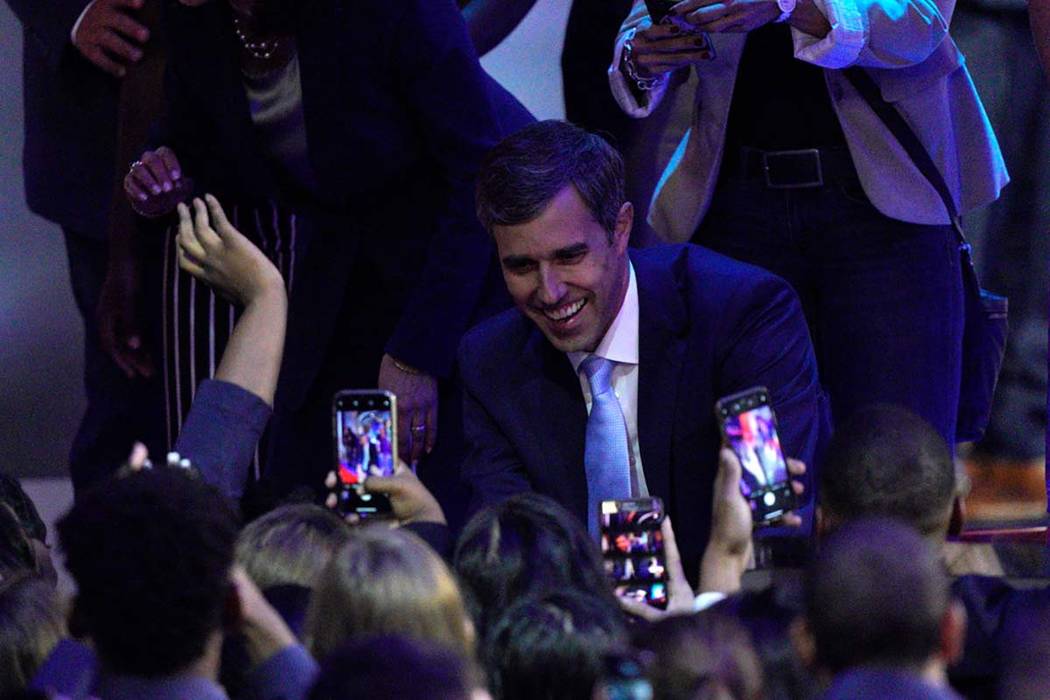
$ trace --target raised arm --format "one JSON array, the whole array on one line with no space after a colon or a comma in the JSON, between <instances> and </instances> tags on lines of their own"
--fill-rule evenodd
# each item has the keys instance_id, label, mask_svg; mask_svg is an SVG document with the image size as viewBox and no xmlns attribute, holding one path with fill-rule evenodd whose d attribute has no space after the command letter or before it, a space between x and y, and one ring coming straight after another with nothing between
<instances>
[{"instance_id":1,"label":"raised arm","mask_svg":"<svg viewBox=\"0 0 1050 700\"><path fill-rule=\"evenodd\" d=\"M230 337L214 379L202 382L175 447L182 456L190 459L206 481L215 485L233 500L242 495L257 444L269 418L283 353L287 312L287 298L283 281L275 266L264 254L230 224L217 200L208 194L205 203L198 199L192 201L193 212L184 204L179 204L179 263L183 269L244 307Z\"/></svg>"}]
</instances>

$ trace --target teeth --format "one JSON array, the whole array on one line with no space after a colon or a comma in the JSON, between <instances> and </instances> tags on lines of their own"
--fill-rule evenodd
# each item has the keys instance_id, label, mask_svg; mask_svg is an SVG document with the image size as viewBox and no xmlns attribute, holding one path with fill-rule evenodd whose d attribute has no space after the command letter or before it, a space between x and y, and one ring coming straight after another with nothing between
<instances>
[{"instance_id":1,"label":"teeth","mask_svg":"<svg viewBox=\"0 0 1050 700\"><path fill-rule=\"evenodd\" d=\"M563 306L556 309L544 312L547 317L553 320L560 321L565 320L575 315L585 304L585 300L582 299L569 305Z\"/></svg>"}]
</instances>

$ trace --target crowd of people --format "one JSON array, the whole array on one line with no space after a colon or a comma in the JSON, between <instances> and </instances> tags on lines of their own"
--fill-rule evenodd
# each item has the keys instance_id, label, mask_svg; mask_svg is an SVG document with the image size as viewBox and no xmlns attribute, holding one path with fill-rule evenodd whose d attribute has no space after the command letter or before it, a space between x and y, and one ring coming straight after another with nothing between
<instances>
[{"instance_id":1,"label":"crowd of people","mask_svg":"<svg viewBox=\"0 0 1050 700\"><path fill-rule=\"evenodd\" d=\"M71 75L93 75L100 102L96 122L122 126L103 147L123 156L129 140L141 139L127 174L101 170L87 199L58 212L43 192L50 151L30 145L31 203L65 226L70 258L89 333L89 413L71 456L76 500L51 537L17 480L0 479L0 698L207 699L478 698L652 699L1039 698L1050 696L1050 588L1017 588L973 565L956 542L963 486L954 461L956 440L975 431L963 386L969 253L956 217L995 199L1008 180L997 142L948 28L953 3L792 0L671 3L654 19L656 3L637 1L605 48L610 105L644 118L686 85L694 111L641 222L627 192L637 190L616 140L564 121L537 121L480 67L476 51L498 42L532 2L276 0L68 0L60 13L9 0L26 27L27 101L56 119L32 127L63 135L85 96L65 84ZM373 387L396 396L396 416L332 417L334 394ZM947 186L939 186L864 91L867 84L901 115ZM162 69L166 83L150 135L126 116ZM762 408L733 429L713 409L754 389ZM50 546L55 544L77 588L69 602L58 596ZM382 496L391 512L345 511L345 482L364 500ZM792 505L768 518L756 517L756 502L778 486ZM104 215L81 216L114 189L119 194ZM42 95L42 80L59 77L70 94ZM611 518L608 503L649 509ZM639 228L667 244L637 247ZM747 573L759 565L773 573L765 583ZM579 33L584 1L569 23Z\"/></svg>"}]
</instances>

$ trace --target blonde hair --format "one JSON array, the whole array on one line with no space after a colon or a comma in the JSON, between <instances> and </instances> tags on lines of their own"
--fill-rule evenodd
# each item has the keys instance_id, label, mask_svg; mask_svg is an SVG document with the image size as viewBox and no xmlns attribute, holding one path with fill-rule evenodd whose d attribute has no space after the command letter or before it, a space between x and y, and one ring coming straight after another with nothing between
<instances>
[{"instance_id":1,"label":"blonde hair","mask_svg":"<svg viewBox=\"0 0 1050 700\"><path fill-rule=\"evenodd\" d=\"M391 634L434 642L445 646L469 659L474 657L474 637L459 589L449 569L438 555L419 538L407 531L373 526L354 531L348 543L335 554L318 579L307 615L306 634L308 645L316 658L322 659L351 637Z\"/></svg>"}]
</instances>

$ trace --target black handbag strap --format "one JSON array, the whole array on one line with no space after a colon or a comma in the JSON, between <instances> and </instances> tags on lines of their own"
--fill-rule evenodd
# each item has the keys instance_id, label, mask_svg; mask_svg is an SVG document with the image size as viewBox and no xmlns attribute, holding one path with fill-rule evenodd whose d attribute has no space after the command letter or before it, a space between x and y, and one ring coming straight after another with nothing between
<instances>
[{"instance_id":1,"label":"black handbag strap","mask_svg":"<svg viewBox=\"0 0 1050 700\"><path fill-rule=\"evenodd\" d=\"M959 214L947 184L939 170L926 149L897 109L883 99L880 91L869 74L859 67L855 66L842 71L845 76L894 136L907 153L915 165L939 194L954 226L962 247L970 258L970 245L966 240L959 222Z\"/></svg>"}]
</instances>

